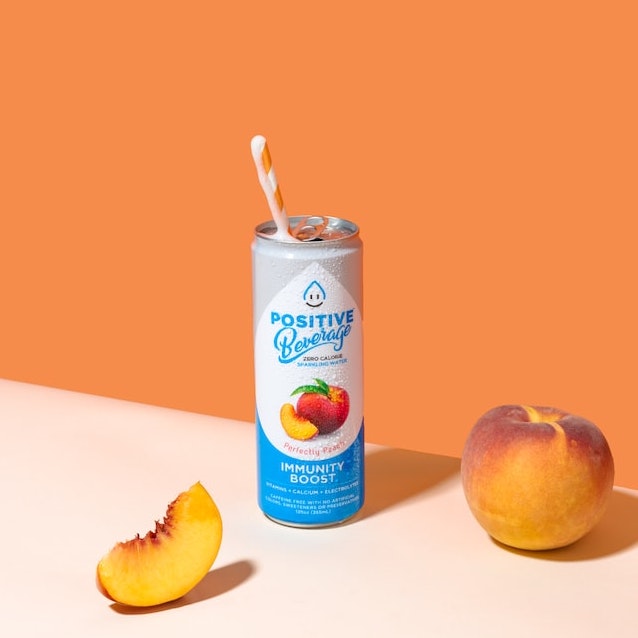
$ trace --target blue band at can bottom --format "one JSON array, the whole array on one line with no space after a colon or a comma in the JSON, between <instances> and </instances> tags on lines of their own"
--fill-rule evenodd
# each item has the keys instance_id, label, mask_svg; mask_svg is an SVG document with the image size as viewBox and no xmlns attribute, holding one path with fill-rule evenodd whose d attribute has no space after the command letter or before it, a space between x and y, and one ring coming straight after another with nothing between
<instances>
[{"instance_id":1,"label":"blue band at can bottom","mask_svg":"<svg viewBox=\"0 0 638 638\"><path fill-rule=\"evenodd\" d=\"M267 438L257 416L258 480L258 503L264 514L277 521L294 526L324 526L336 524L350 518L362 508L364 497L364 428L362 423L358 436L344 452L328 459L316 460L297 459L284 454L275 448Z\"/></svg>"}]
</instances>

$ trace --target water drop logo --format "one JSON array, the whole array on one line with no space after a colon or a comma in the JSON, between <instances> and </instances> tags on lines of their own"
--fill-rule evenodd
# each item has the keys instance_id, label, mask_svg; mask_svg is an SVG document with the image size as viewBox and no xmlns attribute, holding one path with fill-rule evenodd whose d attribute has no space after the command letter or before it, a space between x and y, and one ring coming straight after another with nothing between
<instances>
[{"instance_id":1,"label":"water drop logo","mask_svg":"<svg viewBox=\"0 0 638 638\"><path fill-rule=\"evenodd\" d=\"M303 298L306 304L307 305L312 308L317 308L321 306L326 299L326 294L324 288L315 280L313 280L304 291Z\"/></svg>"}]
</instances>

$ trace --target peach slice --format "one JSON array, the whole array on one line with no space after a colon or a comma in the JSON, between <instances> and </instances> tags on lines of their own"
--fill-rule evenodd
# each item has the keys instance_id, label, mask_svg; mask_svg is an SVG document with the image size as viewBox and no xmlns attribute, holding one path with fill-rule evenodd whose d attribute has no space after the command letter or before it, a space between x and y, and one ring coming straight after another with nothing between
<instances>
[{"instance_id":1,"label":"peach slice","mask_svg":"<svg viewBox=\"0 0 638 638\"><path fill-rule=\"evenodd\" d=\"M280 410L280 420L283 427L287 434L292 438L298 440L307 440L312 438L318 434L319 430L311 421L297 414L293 405L289 403L284 403Z\"/></svg>"},{"instance_id":2,"label":"peach slice","mask_svg":"<svg viewBox=\"0 0 638 638\"><path fill-rule=\"evenodd\" d=\"M216 504L201 483L197 483L181 494L168 506L163 522L156 521L155 530L127 541L118 543L99 562L97 568L97 587L105 596L117 602L133 606L152 606L178 599L192 589L209 571L218 553L222 537L222 520Z\"/></svg>"}]
</instances>

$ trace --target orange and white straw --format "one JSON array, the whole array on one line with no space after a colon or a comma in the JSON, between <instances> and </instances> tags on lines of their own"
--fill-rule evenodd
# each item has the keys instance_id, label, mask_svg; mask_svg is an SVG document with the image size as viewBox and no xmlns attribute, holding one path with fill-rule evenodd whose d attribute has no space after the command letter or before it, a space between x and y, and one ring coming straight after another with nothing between
<instances>
[{"instance_id":1,"label":"orange and white straw","mask_svg":"<svg viewBox=\"0 0 638 638\"><path fill-rule=\"evenodd\" d=\"M251 144L251 149L261 186L265 194L271 213L276 225L277 230L275 234L275 238L285 241L293 242L297 240L290 234L289 225L289 221L285 209L281 192L276 177L269 150L265 138L260 135L252 137Z\"/></svg>"}]
</instances>

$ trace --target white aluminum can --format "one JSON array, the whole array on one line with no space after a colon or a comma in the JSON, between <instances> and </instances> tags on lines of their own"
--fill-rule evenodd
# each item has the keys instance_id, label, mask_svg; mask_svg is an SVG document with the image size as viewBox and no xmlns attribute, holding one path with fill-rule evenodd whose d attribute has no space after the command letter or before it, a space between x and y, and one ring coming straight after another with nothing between
<instances>
[{"instance_id":1,"label":"white aluminum can","mask_svg":"<svg viewBox=\"0 0 638 638\"><path fill-rule=\"evenodd\" d=\"M319 527L337 524L355 515L362 506L364 498L364 443L362 327L362 245L358 228L354 223L335 217L291 217L291 225L300 241L288 242L274 239L275 224L271 221L258 225L252 246L254 345L258 487L258 503L265 515L278 522L296 527Z\"/></svg>"}]
</instances>

